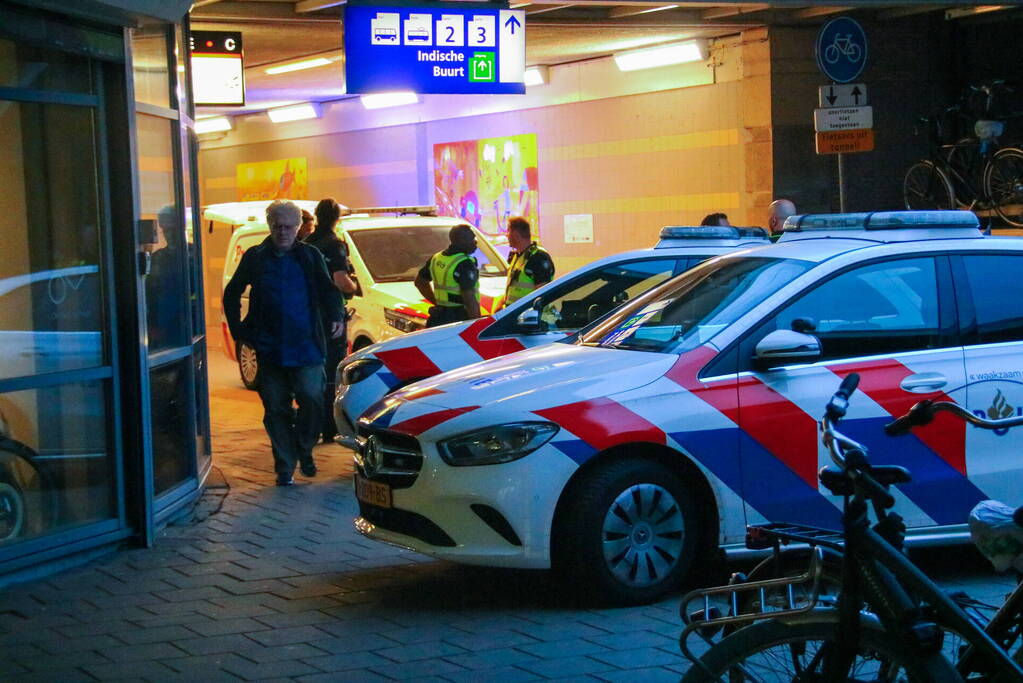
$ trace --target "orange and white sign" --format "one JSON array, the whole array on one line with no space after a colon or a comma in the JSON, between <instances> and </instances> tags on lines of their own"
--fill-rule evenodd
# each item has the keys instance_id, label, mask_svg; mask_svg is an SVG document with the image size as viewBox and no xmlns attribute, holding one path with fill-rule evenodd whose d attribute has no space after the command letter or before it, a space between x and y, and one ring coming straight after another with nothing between
<instances>
[{"instance_id":1,"label":"orange and white sign","mask_svg":"<svg viewBox=\"0 0 1023 683\"><path fill-rule=\"evenodd\" d=\"M874 150L874 132L873 128L816 132L816 154L839 154L865 152Z\"/></svg>"}]
</instances>

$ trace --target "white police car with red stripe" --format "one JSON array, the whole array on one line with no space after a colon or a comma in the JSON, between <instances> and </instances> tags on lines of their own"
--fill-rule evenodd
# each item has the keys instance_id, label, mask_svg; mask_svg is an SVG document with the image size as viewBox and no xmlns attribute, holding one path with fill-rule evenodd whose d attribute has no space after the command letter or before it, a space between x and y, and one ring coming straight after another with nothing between
<instances>
[{"instance_id":1,"label":"white police car with red stripe","mask_svg":"<svg viewBox=\"0 0 1023 683\"><path fill-rule=\"evenodd\" d=\"M581 268L532 293L492 316L420 331L384 341L349 356L338 369L338 391L334 407L340 442L357 449L353 424L367 408L397 388L459 367L560 340L627 301L710 257L740 248L768 245L766 233L758 228L670 226L662 229L656 248L626 252L604 258Z\"/></svg>"},{"instance_id":2,"label":"white police car with red stripe","mask_svg":"<svg viewBox=\"0 0 1023 683\"><path fill-rule=\"evenodd\" d=\"M859 372L861 392L851 403L845 425L850 436L870 446L874 462L907 466L915 480L898 488L898 510L910 526L909 544L966 542L968 510L980 500L1015 496L1023 480L1017 434L998 435L941 418L899 441L884 437L881 426L922 399L953 400L989 415L1011 415L1023 401L1023 278L1023 239L982 237L973 213L942 211L804 216L790 218L780 243L714 258L634 300L567 343L549 345L456 370L404 388L375 405L359 419L359 434L367 443L357 460L358 529L367 536L454 561L508 567L557 568L602 599L620 602L648 601L672 586L698 564L714 558L716 548L741 549L746 524L783 520L839 529L840 502L819 487L815 472L828 460L818 443L815 418L842 377Z\"/></svg>"}]
</instances>

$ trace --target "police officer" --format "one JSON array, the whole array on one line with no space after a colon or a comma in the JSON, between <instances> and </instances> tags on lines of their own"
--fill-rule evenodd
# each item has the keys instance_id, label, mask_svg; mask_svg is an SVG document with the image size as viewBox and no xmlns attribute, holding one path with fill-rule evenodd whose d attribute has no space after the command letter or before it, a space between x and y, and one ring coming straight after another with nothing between
<instances>
[{"instance_id":1,"label":"police officer","mask_svg":"<svg viewBox=\"0 0 1023 683\"><path fill-rule=\"evenodd\" d=\"M510 256L510 264L504 302L503 306L508 306L554 278L554 263L549 253L532 240L529 221L521 217L513 217L508 219L508 242L514 250Z\"/></svg>"},{"instance_id":2,"label":"police officer","mask_svg":"<svg viewBox=\"0 0 1023 683\"><path fill-rule=\"evenodd\" d=\"M480 317L479 271L475 259L471 256L477 249L475 233L470 226L463 224L452 227L449 233L449 248L434 254L418 273L414 283L424 298L433 305L426 326L431 327Z\"/></svg>"}]
</instances>

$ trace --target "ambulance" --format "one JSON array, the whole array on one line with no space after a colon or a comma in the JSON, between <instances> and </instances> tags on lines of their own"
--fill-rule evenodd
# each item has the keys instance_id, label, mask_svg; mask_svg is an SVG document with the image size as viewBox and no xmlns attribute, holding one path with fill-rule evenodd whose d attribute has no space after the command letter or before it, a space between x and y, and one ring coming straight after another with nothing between
<instances>
[{"instance_id":1,"label":"ambulance","mask_svg":"<svg viewBox=\"0 0 1023 683\"><path fill-rule=\"evenodd\" d=\"M861 389L851 401L843 431L870 447L872 462L907 466L914 478L895 492L911 545L965 543L967 512L983 498L1015 500L1023 486L1022 433L988 432L944 417L906 437L887 438L881 427L922 399L952 400L993 418L1016 414L1023 403L1023 279L1023 239L984 237L970 212L929 211L795 216L788 220L780 243L715 257L633 300L572 338L468 366L402 388L370 407L357 419L357 529L368 537L455 562L504 567L553 568L601 600L622 603L649 602L720 552L742 552L746 525L776 520L840 529L841 501L819 486L816 472L830 460L819 444L816 420L843 377L859 372Z\"/></svg>"},{"instance_id":2,"label":"ambulance","mask_svg":"<svg viewBox=\"0 0 1023 683\"><path fill-rule=\"evenodd\" d=\"M561 340L627 301L710 257L740 248L767 245L769 241L763 228L671 226L662 229L657 247L621 253L595 261L550 283L490 317L425 330L377 344L352 355L338 368L334 409L340 443L356 449L355 422L365 409L399 387L462 366Z\"/></svg>"}]
</instances>

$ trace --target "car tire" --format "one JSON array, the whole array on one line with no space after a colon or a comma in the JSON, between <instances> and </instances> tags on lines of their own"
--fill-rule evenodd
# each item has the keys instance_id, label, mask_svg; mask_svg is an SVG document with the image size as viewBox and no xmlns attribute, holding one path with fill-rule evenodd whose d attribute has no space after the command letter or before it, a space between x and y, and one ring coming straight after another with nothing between
<instances>
[{"instance_id":1,"label":"car tire","mask_svg":"<svg viewBox=\"0 0 1023 683\"><path fill-rule=\"evenodd\" d=\"M240 377L246 389L255 391L258 390L258 361L255 349L245 342L239 342L237 346L237 352Z\"/></svg>"},{"instance_id":2,"label":"car tire","mask_svg":"<svg viewBox=\"0 0 1023 683\"><path fill-rule=\"evenodd\" d=\"M19 488L14 484L0 478L0 544L8 543L22 535L25 526L26 514L24 496Z\"/></svg>"},{"instance_id":3,"label":"car tire","mask_svg":"<svg viewBox=\"0 0 1023 683\"><path fill-rule=\"evenodd\" d=\"M583 590L586 600L619 605L648 603L675 587L692 568L699 541L701 525L692 490L673 472L651 460L629 459L600 464L572 486L556 524L554 568L566 582Z\"/></svg>"}]
</instances>

